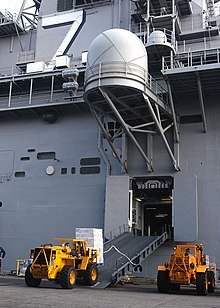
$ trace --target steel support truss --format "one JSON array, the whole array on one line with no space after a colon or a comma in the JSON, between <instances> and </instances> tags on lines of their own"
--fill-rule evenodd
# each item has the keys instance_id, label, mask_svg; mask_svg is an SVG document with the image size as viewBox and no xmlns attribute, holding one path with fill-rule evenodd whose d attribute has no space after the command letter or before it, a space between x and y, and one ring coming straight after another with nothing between
<instances>
[{"instance_id":1,"label":"steel support truss","mask_svg":"<svg viewBox=\"0 0 220 308\"><path fill-rule=\"evenodd\" d=\"M37 27L39 11L42 0L23 0L23 2L20 11L18 15L18 20L21 22L23 29L27 31L28 30L33 29Z\"/></svg>"},{"instance_id":2,"label":"steel support truss","mask_svg":"<svg viewBox=\"0 0 220 308\"><path fill-rule=\"evenodd\" d=\"M87 102L89 104L91 111L98 123L101 129L104 136L107 140L115 156L123 168L124 172L127 172L127 168L126 163L119 155L113 144L115 138L125 133L127 137L131 140L145 161L149 172L154 172L152 161L152 157L149 157L148 153L152 153L152 151L148 149L147 151L143 149L136 137L136 133L143 133L148 136L152 136L156 134L160 135L170 157L172 161L174 167L176 171L180 171L178 155L178 151L179 147L175 145L173 146L174 150L172 150L170 146L166 136L166 132L170 129L174 127L175 136L174 137L175 143L179 144L179 137L176 118L175 112L173 107L171 105L171 115L172 120L166 126L166 121L161 116L160 109L156 102L152 102L145 93L142 93L142 97L146 107L146 111L149 115L150 120L143 123L143 117L139 114L140 119L142 119L141 124L137 125L132 125L127 123L118 109L117 110L116 104L125 107L124 102L110 93L103 87L99 87L99 91L110 109L114 116L115 121L121 125L121 129L119 129L113 137L111 133L110 135L106 122L106 118L112 117L108 114L110 113L105 113L102 109L97 107L95 103ZM136 112L134 109L134 113L137 118ZM128 109L131 107L127 107Z\"/></svg>"},{"instance_id":3,"label":"steel support truss","mask_svg":"<svg viewBox=\"0 0 220 308\"><path fill-rule=\"evenodd\" d=\"M196 75L197 77L197 82L198 90L199 100L201 108L202 114L203 128L205 134L207 131L207 124L205 111L204 102L202 89L200 77L198 72Z\"/></svg>"}]
</instances>

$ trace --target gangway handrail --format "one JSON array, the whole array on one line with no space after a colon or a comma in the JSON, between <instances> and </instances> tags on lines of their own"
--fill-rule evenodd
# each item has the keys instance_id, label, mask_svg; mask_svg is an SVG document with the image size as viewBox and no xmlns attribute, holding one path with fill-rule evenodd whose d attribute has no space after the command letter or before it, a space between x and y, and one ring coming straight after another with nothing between
<instances>
[{"instance_id":1,"label":"gangway handrail","mask_svg":"<svg viewBox=\"0 0 220 308\"><path fill-rule=\"evenodd\" d=\"M168 239L170 238L170 226L166 225L165 224L162 228L155 233L156 238L149 244L144 248L134 255L136 256L130 257L127 254L126 257L128 261L118 268L117 267L117 263L119 259L120 258L116 259L116 269L112 274L112 282L115 283L122 279L123 275L124 276L126 266L128 268L131 263L135 268L135 264L138 268L143 261L145 259L150 255L160 246ZM139 260L136 264L135 260ZM156 235L157 234L158 234L161 233L161 235ZM129 272L130 270L126 271Z\"/></svg>"},{"instance_id":2,"label":"gangway handrail","mask_svg":"<svg viewBox=\"0 0 220 308\"><path fill-rule=\"evenodd\" d=\"M109 243L112 240L126 232L131 232L131 227L127 224L122 224L122 225L112 230L105 234L104 234L105 244Z\"/></svg>"},{"instance_id":3,"label":"gangway handrail","mask_svg":"<svg viewBox=\"0 0 220 308\"><path fill-rule=\"evenodd\" d=\"M151 253L155 250L153 246L156 244L156 245L164 243L165 240L168 239L168 235L166 231L161 235L157 237L159 238L156 239L143 249L137 254L132 258L130 259L130 263L131 263L135 264L134 263L133 261L138 258L138 256L149 248L151 248ZM119 271L125 266L123 266L119 268L118 271ZM140 262L136 264L134 265L139 265L140 263Z\"/></svg>"},{"instance_id":4,"label":"gangway handrail","mask_svg":"<svg viewBox=\"0 0 220 308\"><path fill-rule=\"evenodd\" d=\"M171 231L170 225L164 224L166 225L164 225L159 229L153 233L153 236L159 236L161 235L165 232L167 232L170 237Z\"/></svg>"},{"instance_id":5,"label":"gangway handrail","mask_svg":"<svg viewBox=\"0 0 220 308\"><path fill-rule=\"evenodd\" d=\"M168 235L169 234L165 231L164 233L147 246L141 251L132 258L129 259L133 262L134 260L139 258L139 262L135 265L140 266L140 265L144 259L146 259L150 255L160 246L169 238ZM123 270L125 274L125 268L132 262L128 261L119 268L115 270L112 274L112 282L115 283L119 281L126 275L123 274ZM145 256L142 260L141 256L144 254L145 254ZM117 265L117 261L116 259L116 263Z\"/></svg>"}]
</instances>

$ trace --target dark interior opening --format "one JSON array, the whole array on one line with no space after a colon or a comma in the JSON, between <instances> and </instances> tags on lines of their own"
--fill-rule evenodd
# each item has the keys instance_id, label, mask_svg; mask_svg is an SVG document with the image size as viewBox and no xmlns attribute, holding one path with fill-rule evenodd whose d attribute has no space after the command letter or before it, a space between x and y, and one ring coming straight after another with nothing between
<instances>
[{"instance_id":1,"label":"dark interior opening","mask_svg":"<svg viewBox=\"0 0 220 308\"><path fill-rule=\"evenodd\" d=\"M162 234L164 228L172 231L172 201L173 181L173 177L156 177L152 178L137 178L133 179L132 188L133 189L135 202L138 202L138 206L141 206L143 211L143 226L141 232L143 235L150 236Z\"/></svg>"}]
</instances>

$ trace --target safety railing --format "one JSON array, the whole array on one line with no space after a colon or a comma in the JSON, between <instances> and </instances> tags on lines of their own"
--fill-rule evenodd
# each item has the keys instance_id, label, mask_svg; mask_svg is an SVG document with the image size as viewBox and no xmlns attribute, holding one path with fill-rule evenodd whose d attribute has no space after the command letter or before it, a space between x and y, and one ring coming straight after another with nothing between
<instances>
[{"instance_id":1,"label":"safety railing","mask_svg":"<svg viewBox=\"0 0 220 308\"><path fill-rule=\"evenodd\" d=\"M168 239L170 238L170 226L166 225L165 225L160 229L153 235L152 236L152 242L149 243L147 239L146 240L146 245L143 249L143 242L139 245L134 246L136 247L129 247L129 251L122 253L116 248L119 254L119 256L115 261L115 270L113 274L112 275L112 282L116 282L122 279L122 277L126 275L132 271L135 267L140 267L141 269L141 263L147 258L158 248Z\"/></svg>"},{"instance_id":2,"label":"safety railing","mask_svg":"<svg viewBox=\"0 0 220 308\"><path fill-rule=\"evenodd\" d=\"M220 62L220 48L215 48L217 49L212 49L197 51L178 54L177 56L172 57L163 57L162 62L162 70L166 70L171 69L189 67L203 65L215 64L219 64Z\"/></svg>"},{"instance_id":3,"label":"safety railing","mask_svg":"<svg viewBox=\"0 0 220 308\"><path fill-rule=\"evenodd\" d=\"M3 77L13 76L16 75L20 75L24 73L18 66L14 65L15 66L5 67L1 67L0 70L0 78Z\"/></svg>"},{"instance_id":4,"label":"safety railing","mask_svg":"<svg viewBox=\"0 0 220 308\"><path fill-rule=\"evenodd\" d=\"M200 50L205 50L214 49L218 47L215 40L210 40L210 37L204 37L200 38L196 38L187 40L184 40L178 41L178 51L179 53L183 53L192 52Z\"/></svg>"},{"instance_id":5,"label":"safety railing","mask_svg":"<svg viewBox=\"0 0 220 308\"><path fill-rule=\"evenodd\" d=\"M151 235L152 238L155 237L157 238L153 240L152 243L148 244L146 248L144 248L144 250L149 248L148 252L152 252L163 243L166 239L170 238L170 226L168 225L164 225L162 228L158 229L155 233ZM138 251L141 252L143 248L141 250L141 246L143 246L143 244L140 245L135 247L129 247L129 249L125 254L128 258L132 258L133 255L134 257L134 252ZM118 267L119 262L120 264L121 255L120 257L116 259L116 270ZM124 226L128 227L128 231L132 229L125 225ZM145 240L148 241L148 239Z\"/></svg>"},{"instance_id":6,"label":"safety railing","mask_svg":"<svg viewBox=\"0 0 220 308\"><path fill-rule=\"evenodd\" d=\"M136 64L128 62L116 61L107 61L93 65L86 70L85 75L85 79L87 83L92 79L98 78L99 79L109 76L120 77L126 76L125 77L137 78L140 82L147 83L147 73L146 68Z\"/></svg>"},{"instance_id":7,"label":"safety railing","mask_svg":"<svg viewBox=\"0 0 220 308\"><path fill-rule=\"evenodd\" d=\"M18 66L29 62L34 62L35 60L35 52L36 51L32 50L31 51L27 51L21 52L17 55L16 65L4 67L0 67L0 79L6 77L18 75L29 75L33 73L25 73L27 72L23 70ZM43 58L42 60L45 64L45 68L44 72L37 72L40 74L50 70L46 70L49 66L51 72L58 71L62 71L61 69L57 69L56 66L56 60L52 60L49 58ZM72 58L70 55L70 68L74 68L77 67L84 71L85 69L85 65L82 65L82 57L76 57Z\"/></svg>"},{"instance_id":8,"label":"safety railing","mask_svg":"<svg viewBox=\"0 0 220 308\"><path fill-rule=\"evenodd\" d=\"M19 52L18 56L17 57L17 61L18 65L20 63L26 63L32 61L30 62L34 62L35 58L35 50L32 50L28 51L23 51Z\"/></svg>"},{"instance_id":9,"label":"safety railing","mask_svg":"<svg viewBox=\"0 0 220 308\"><path fill-rule=\"evenodd\" d=\"M105 243L106 243L112 240L117 237L126 232L131 232L131 227L129 225L125 224L122 225L112 230L104 235Z\"/></svg>"},{"instance_id":10,"label":"safety railing","mask_svg":"<svg viewBox=\"0 0 220 308\"><path fill-rule=\"evenodd\" d=\"M143 84L145 88L147 88L153 92L157 96L168 106L168 98L166 94L167 90L160 85L147 71L145 68L136 64L128 62L112 61L107 61L103 63L96 64L88 68L85 73L85 83L89 83L90 81L97 80L100 85L102 78L112 77L113 78L129 78L133 80L137 81ZM113 84L116 85L118 84Z\"/></svg>"},{"instance_id":11,"label":"safety railing","mask_svg":"<svg viewBox=\"0 0 220 308\"><path fill-rule=\"evenodd\" d=\"M163 226L155 232L154 232L153 236L160 236L165 233L167 233L170 238L171 233L171 229L170 225L165 225Z\"/></svg>"},{"instance_id":12,"label":"safety railing","mask_svg":"<svg viewBox=\"0 0 220 308\"><path fill-rule=\"evenodd\" d=\"M14 22L18 23L18 16L17 14L13 14L9 12L9 11L5 9L6 10L1 10L0 13L0 25L6 23L10 22Z\"/></svg>"},{"instance_id":13,"label":"safety railing","mask_svg":"<svg viewBox=\"0 0 220 308\"><path fill-rule=\"evenodd\" d=\"M175 50L177 48L177 44L174 33L171 31L165 28L152 28L148 34L147 23L145 22L140 22L140 23L132 25L131 28L131 32L132 32L137 35L136 36L140 38L144 45L146 45L149 41L150 36L156 31L160 31L164 36L164 42L162 43L166 43L170 44Z\"/></svg>"}]
</instances>

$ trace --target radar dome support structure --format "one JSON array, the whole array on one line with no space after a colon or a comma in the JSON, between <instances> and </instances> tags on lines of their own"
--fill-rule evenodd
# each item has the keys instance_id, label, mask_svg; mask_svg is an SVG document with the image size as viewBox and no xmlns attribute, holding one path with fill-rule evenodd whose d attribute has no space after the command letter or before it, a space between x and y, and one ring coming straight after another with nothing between
<instances>
[{"instance_id":1,"label":"radar dome support structure","mask_svg":"<svg viewBox=\"0 0 220 308\"><path fill-rule=\"evenodd\" d=\"M106 127L105 121L106 117L111 118L121 126L121 130L129 139L139 152L146 163L149 172L153 172L152 157L148 154L152 152L146 145L141 144L137 136L143 135L148 136L159 135L161 136L176 171L179 171L179 163L175 156L166 136L166 132L171 130L175 126L174 134L177 131L176 116L174 111L168 100L167 90L163 89L148 73L148 61L145 47L139 38L131 32L123 29L111 29L104 32L94 39L88 50L87 65L85 76L85 80L84 99L88 104L110 146L125 172L127 172L126 163L117 155L117 151L114 146L114 136L111 135Z\"/></svg>"}]
</instances>

